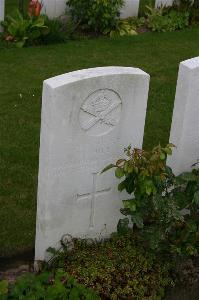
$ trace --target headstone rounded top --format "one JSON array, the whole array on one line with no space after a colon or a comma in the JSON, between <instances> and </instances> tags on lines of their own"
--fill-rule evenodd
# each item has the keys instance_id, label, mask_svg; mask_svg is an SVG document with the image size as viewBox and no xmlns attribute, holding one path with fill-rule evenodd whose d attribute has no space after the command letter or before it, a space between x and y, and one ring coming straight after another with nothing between
<instances>
[{"instance_id":1,"label":"headstone rounded top","mask_svg":"<svg viewBox=\"0 0 199 300\"><path fill-rule=\"evenodd\" d=\"M197 57L183 61L182 63L181 61L181 64L191 69L198 68L199 66L199 56Z\"/></svg>"},{"instance_id":2,"label":"headstone rounded top","mask_svg":"<svg viewBox=\"0 0 199 300\"><path fill-rule=\"evenodd\" d=\"M129 74L136 75L143 75L148 77L149 79L150 75L138 68L129 67L113 66L109 66L105 67L101 67L84 69L67 73L53 77L44 81L45 85L46 84L53 89L55 89L65 85L66 84L73 83L82 80L93 78L103 77L107 76L118 75L131 75Z\"/></svg>"}]
</instances>

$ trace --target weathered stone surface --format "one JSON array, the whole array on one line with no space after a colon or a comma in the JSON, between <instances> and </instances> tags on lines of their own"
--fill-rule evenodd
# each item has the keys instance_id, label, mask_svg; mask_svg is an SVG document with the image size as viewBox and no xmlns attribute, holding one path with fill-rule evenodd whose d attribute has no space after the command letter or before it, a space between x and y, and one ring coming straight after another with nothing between
<instances>
[{"instance_id":1,"label":"weathered stone surface","mask_svg":"<svg viewBox=\"0 0 199 300\"><path fill-rule=\"evenodd\" d=\"M178 174L182 172L191 170L193 168L191 166L199 160L199 57L198 57L184 61L180 65L177 86L174 108L173 117L170 136L170 141L175 144L177 148L174 151L172 156L168 159L168 163L173 169L176 174Z\"/></svg>"},{"instance_id":2,"label":"weathered stone surface","mask_svg":"<svg viewBox=\"0 0 199 300\"><path fill-rule=\"evenodd\" d=\"M136 147L142 147L149 82L149 75L139 69L123 67L104 67L77 71L52 78L44 81L43 94L41 136L38 193L37 226L36 241L36 260L43 260L45 256L45 250L50 246L54 247L64 234L69 234L76 237L98 238L107 236L115 230L120 214L121 201L123 197L117 190L117 182L112 171L100 174L104 167L115 160L123 154L123 148L131 144Z\"/></svg>"}]
</instances>

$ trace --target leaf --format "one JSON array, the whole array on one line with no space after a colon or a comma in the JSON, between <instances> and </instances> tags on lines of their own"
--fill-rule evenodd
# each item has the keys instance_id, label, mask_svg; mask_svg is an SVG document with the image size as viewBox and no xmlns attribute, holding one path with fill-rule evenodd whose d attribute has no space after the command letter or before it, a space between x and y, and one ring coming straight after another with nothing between
<instances>
[{"instance_id":1,"label":"leaf","mask_svg":"<svg viewBox=\"0 0 199 300\"><path fill-rule=\"evenodd\" d=\"M172 155L172 149L168 147L167 147L165 148L164 149L165 153L168 155Z\"/></svg>"},{"instance_id":2,"label":"leaf","mask_svg":"<svg viewBox=\"0 0 199 300\"><path fill-rule=\"evenodd\" d=\"M127 208L131 210L129 211L135 212L136 210L136 204L134 200L135 199L132 199L128 200L123 200L124 209L125 208Z\"/></svg>"},{"instance_id":3,"label":"leaf","mask_svg":"<svg viewBox=\"0 0 199 300\"><path fill-rule=\"evenodd\" d=\"M193 203L197 206L199 207L199 190L195 192L192 202Z\"/></svg>"},{"instance_id":4,"label":"leaf","mask_svg":"<svg viewBox=\"0 0 199 300\"><path fill-rule=\"evenodd\" d=\"M133 223L135 223L138 228L141 229L144 227L143 219L139 214L135 214L131 216L131 219Z\"/></svg>"},{"instance_id":5,"label":"leaf","mask_svg":"<svg viewBox=\"0 0 199 300\"><path fill-rule=\"evenodd\" d=\"M119 166L120 165L126 161L125 159L120 159L116 162L116 166Z\"/></svg>"},{"instance_id":6,"label":"leaf","mask_svg":"<svg viewBox=\"0 0 199 300\"><path fill-rule=\"evenodd\" d=\"M115 167L117 166L113 164L110 164L104 168L101 172L101 174L109 170L110 169L114 168Z\"/></svg>"},{"instance_id":7,"label":"leaf","mask_svg":"<svg viewBox=\"0 0 199 300\"><path fill-rule=\"evenodd\" d=\"M117 230L118 234L123 234L121 235L126 234L129 232L129 225L128 227L129 223L129 219L127 218L123 218L125 219L120 219L117 226Z\"/></svg>"},{"instance_id":8,"label":"leaf","mask_svg":"<svg viewBox=\"0 0 199 300\"><path fill-rule=\"evenodd\" d=\"M151 195L152 191L152 187L150 186L146 186L146 193L149 197Z\"/></svg>"},{"instance_id":9,"label":"leaf","mask_svg":"<svg viewBox=\"0 0 199 300\"><path fill-rule=\"evenodd\" d=\"M57 255L59 253L55 248L51 247L50 247L48 248L47 248L46 252L47 252L53 255Z\"/></svg>"},{"instance_id":10,"label":"leaf","mask_svg":"<svg viewBox=\"0 0 199 300\"><path fill-rule=\"evenodd\" d=\"M125 181L122 181L118 186L118 191L120 191L120 192L124 190L126 188L126 184Z\"/></svg>"},{"instance_id":11,"label":"leaf","mask_svg":"<svg viewBox=\"0 0 199 300\"><path fill-rule=\"evenodd\" d=\"M160 159L163 160L166 158L165 154L163 153L160 154Z\"/></svg>"},{"instance_id":12,"label":"leaf","mask_svg":"<svg viewBox=\"0 0 199 300\"><path fill-rule=\"evenodd\" d=\"M122 168L117 168L115 171L115 176L118 178L122 178L124 176L124 172Z\"/></svg>"}]
</instances>

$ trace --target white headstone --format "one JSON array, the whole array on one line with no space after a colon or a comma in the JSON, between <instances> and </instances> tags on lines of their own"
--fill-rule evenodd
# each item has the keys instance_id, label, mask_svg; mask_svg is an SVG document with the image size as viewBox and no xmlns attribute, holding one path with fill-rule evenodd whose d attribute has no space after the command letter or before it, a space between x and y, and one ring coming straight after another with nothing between
<instances>
[{"instance_id":1,"label":"white headstone","mask_svg":"<svg viewBox=\"0 0 199 300\"><path fill-rule=\"evenodd\" d=\"M4 20L4 16L5 4L5 0L0 0L0 22ZM0 33L2 31L2 27L0 24Z\"/></svg>"},{"instance_id":2,"label":"white headstone","mask_svg":"<svg viewBox=\"0 0 199 300\"><path fill-rule=\"evenodd\" d=\"M149 75L139 69L124 67L100 67L72 72L46 80L43 86L43 96L41 130L39 176L35 260L41 260L45 259L45 250L50 246L54 247L64 234L69 234L75 237L81 237L94 238L107 236L115 230L120 215L119 211L122 205L121 200L121 195L117 190L118 179L117 181L112 170L101 174L100 173L106 165L116 161L119 157L123 156L123 148L131 144L136 147L142 147L149 82Z\"/></svg>"},{"instance_id":3,"label":"white headstone","mask_svg":"<svg viewBox=\"0 0 199 300\"><path fill-rule=\"evenodd\" d=\"M199 57L198 57L184 61L180 65L177 86L171 130L170 137L170 141L178 147L174 151L173 155L168 159L168 164L173 168L175 175L185 171L190 171L192 166L199 158Z\"/></svg>"},{"instance_id":4,"label":"white headstone","mask_svg":"<svg viewBox=\"0 0 199 300\"><path fill-rule=\"evenodd\" d=\"M64 15L66 10L66 0L42 0L43 5L42 9L42 13L44 13L48 15L51 18L59 17Z\"/></svg>"},{"instance_id":5,"label":"white headstone","mask_svg":"<svg viewBox=\"0 0 199 300\"><path fill-rule=\"evenodd\" d=\"M125 0L125 2L124 6L121 10L121 17L122 19L130 17L138 16L139 6L139 4L140 0Z\"/></svg>"},{"instance_id":6,"label":"white headstone","mask_svg":"<svg viewBox=\"0 0 199 300\"><path fill-rule=\"evenodd\" d=\"M156 7L167 6L172 6L172 5L174 1L175 0L156 0L155 5Z\"/></svg>"}]
</instances>

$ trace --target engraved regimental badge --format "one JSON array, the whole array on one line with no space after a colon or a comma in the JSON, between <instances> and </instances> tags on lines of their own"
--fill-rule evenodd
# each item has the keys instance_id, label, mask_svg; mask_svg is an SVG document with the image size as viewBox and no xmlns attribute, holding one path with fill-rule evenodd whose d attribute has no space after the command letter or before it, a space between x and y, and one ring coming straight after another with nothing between
<instances>
[{"instance_id":1,"label":"engraved regimental badge","mask_svg":"<svg viewBox=\"0 0 199 300\"><path fill-rule=\"evenodd\" d=\"M82 129L89 133L87 134L98 136L106 134L113 129L118 122L119 122L121 113L122 103L120 96L115 91L108 89L101 89L94 92L87 97L83 103L80 109L79 116L80 125Z\"/></svg>"}]
</instances>

